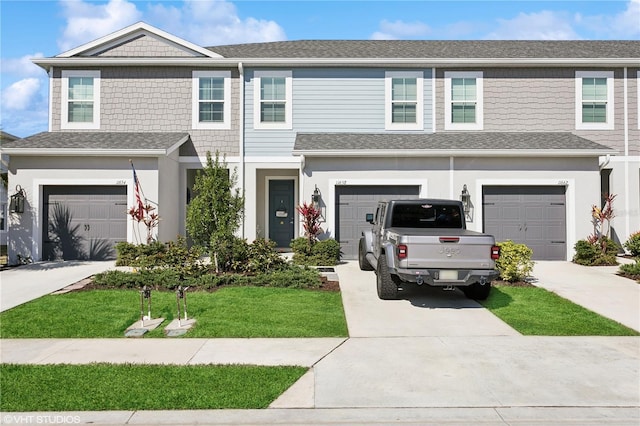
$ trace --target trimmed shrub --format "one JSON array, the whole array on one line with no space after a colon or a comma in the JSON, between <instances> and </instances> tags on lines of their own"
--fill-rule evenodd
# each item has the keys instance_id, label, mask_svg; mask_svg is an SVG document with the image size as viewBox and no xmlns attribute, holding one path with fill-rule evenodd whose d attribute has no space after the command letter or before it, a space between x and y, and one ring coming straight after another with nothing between
<instances>
[{"instance_id":1,"label":"trimmed shrub","mask_svg":"<svg viewBox=\"0 0 640 426\"><path fill-rule=\"evenodd\" d=\"M620 272L624 274L635 276L640 276L640 258L636 258L634 263L620 265Z\"/></svg>"},{"instance_id":2,"label":"trimmed shrub","mask_svg":"<svg viewBox=\"0 0 640 426\"><path fill-rule=\"evenodd\" d=\"M284 288L300 289L313 288L319 288L322 284L318 270L291 265L286 268L268 273L261 273L252 278L251 285Z\"/></svg>"},{"instance_id":3,"label":"trimmed shrub","mask_svg":"<svg viewBox=\"0 0 640 426\"><path fill-rule=\"evenodd\" d=\"M292 261L296 264L310 266L332 266L337 264L340 259L340 243L334 239L328 239L311 243L307 238L301 237L295 239L290 243L294 253Z\"/></svg>"},{"instance_id":4,"label":"trimmed shrub","mask_svg":"<svg viewBox=\"0 0 640 426\"><path fill-rule=\"evenodd\" d=\"M115 247L117 253L116 266L140 266L138 263L142 257L154 256L159 254L165 252L166 248L164 244L160 242L155 241L147 245L145 244L134 244L127 242L118 242Z\"/></svg>"},{"instance_id":5,"label":"trimmed shrub","mask_svg":"<svg viewBox=\"0 0 640 426\"><path fill-rule=\"evenodd\" d=\"M244 270L251 273L262 272L275 271L283 268L286 263L285 261L276 250L276 243L270 240L259 238L248 246L248 254L247 252L248 261Z\"/></svg>"},{"instance_id":6,"label":"trimmed shrub","mask_svg":"<svg viewBox=\"0 0 640 426\"><path fill-rule=\"evenodd\" d=\"M154 269L152 270L142 270L138 272L128 272L112 270L101 273L94 276L93 281L95 285L111 288L140 288L146 285L151 288L156 289L176 289L182 282L178 273L171 269Z\"/></svg>"},{"instance_id":7,"label":"trimmed shrub","mask_svg":"<svg viewBox=\"0 0 640 426\"><path fill-rule=\"evenodd\" d=\"M580 240L574 245L575 253L573 258L573 262L585 266L604 266L617 265L616 256L620 248L614 241L607 237L603 237L600 239L594 239L593 241L585 240Z\"/></svg>"},{"instance_id":8,"label":"trimmed shrub","mask_svg":"<svg viewBox=\"0 0 640 426\"><path fill-rule=\"evenodd\" d=\"M515 243L510 240L497 243L500 248L500 256L496 263L496 267L500 273L500 277L504 280L510 282L522 281L529 276L533 269L534 263L531 259L533 254L533 250L524 244Z\"/></svg>"},{"instance_id":9,"label":"trimmed shrub","mask_svg":"<svg viewBox=\"0 0 640 426\"><path fill-rule=\"evenodd\" d=\"M633 257L640 257L640 230L631 235L627 241L623 245L630 253Z\"/></svg>"}]
</instances>

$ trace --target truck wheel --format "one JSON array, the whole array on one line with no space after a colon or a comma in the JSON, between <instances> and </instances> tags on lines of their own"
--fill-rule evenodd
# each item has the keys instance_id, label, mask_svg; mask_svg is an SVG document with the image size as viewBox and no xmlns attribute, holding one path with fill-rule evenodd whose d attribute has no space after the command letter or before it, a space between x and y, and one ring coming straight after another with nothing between
<instances>
[{"instance_id":1,"label":"truck wheel","mask_svg":"<svg viewBox=\"0 0 640 426\"><path fill-rule=\"evenodd\" d=\"M376 275L378 297L383 300L392 300L397 298L398 292L398 288L392 279L391 275L389 272L386 258L383 252L381 253L378 260Z\"/></svg>"},{"instance_id":2,"label":"truck wheel","mask_svg":"<svg viewBox=\"0 0 640 426\"><path fill-rule=\"evenodd\" d=\"M366 249L365 245L366 245L364 238L361 238L359 244L359 253L358 257L359 265L360 270L365 271L373 271L374 269L371 265L366 258Z\"/></svg>"},{"instance_id":3,"label":"truck wheel","mask_svg":"<svg viewBox=\"0 0 640 426\"><path fill-rule=\"evenodd\" d=\"M486 283L485 285L481 285L481 284L477 282L467 287L462 287L462 290L466 297L476 300L483 300L487 299L490 293L491 289L491 283Z\"/></svg>"}]
</instances>

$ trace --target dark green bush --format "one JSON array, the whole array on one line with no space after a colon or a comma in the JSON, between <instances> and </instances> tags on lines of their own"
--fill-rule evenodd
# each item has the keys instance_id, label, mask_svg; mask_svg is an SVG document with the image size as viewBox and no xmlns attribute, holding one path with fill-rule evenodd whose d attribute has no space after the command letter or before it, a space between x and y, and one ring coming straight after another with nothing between
<instances>
[{"instance_id":1,"label":"dark green bush","mask_svg":"<svg viewBox=\"0 0 640 426\"><path fill-rule=\"evenodd\" d=\"M278 270L282 268L286 263L280 254L276 251L276 243L270 240L259 238L249 245L248 250L248 261L244 270L250 273L265 272Z\"/></svg>"},{"instance_id":2,"label":"dark green bush","mask_svg":"<svg viewBox=\"0 0 640 426\"><path fill-rule=\"evenodd\" d=\"M500 256L496 263L496 267L500 273L500 276L503 280L511 282L522 281L529 276L533 269L534 263L531 259L533 254L533 250L524 244L515 243L510 240L497 243L500 248Z\"/></svg>"},{"instance_id":3,"label":"dark green bush","mask_svg":"<svg viewBox=\"0 0 640 426\"><path fill-rule=\"evenodd\" d=\"M127 242L120 242L115 245L117 254L116 262L116 266L140 266L135 264L142 258L145 258L149 256L153 256L163 252L167 249L164 244L160 242L155 241L147 245L145 244L134 244Z\"/></svg>"},{"instance_id":4,"label":"dark green bush","mask_svg":"<svg viewBox=\"0 0 640 426\"><path fill-rule=\"evenodd\" d=\"M108 271L96 275L93 280L94 284L110 288L140 288L146 285L151 288L156 289L176 289L182 282L179 275L175 270L169 269L154 269L152 270L141 270L138 272L127 272L115 270Z\"/></svg>"},{"instance_id":5,"label":"dark green bush","mask_svg":"<svg viewBox=\"0 0 640 426\"><path fill-rule=\"evenodd\" d=\"M624 274L636 276L640 276L640 258L636 258L634 263L620 265L620 272L624 273Z\"/></svg>"},{"instance_id":6,"label":"dark green bush","mask_svg":"<svg viewBox=\"0 0 640 426\"><path fill-rule=\"evenodd\" d=\"M638 231L631 235L630 236L628 240L624 243L624 247L629 251L632 256L636 257L640 257L640 231Z\"/></svg>"},{"instance_id":7,"label":"dark green bush","mask_svg":"<svg viewBox=\"0 0 640 426\"><path fill-rule=\"evenodd\" d=\"M300 265L315 266L332 266L337 264L340 259L340 243L334 239L328 239L320 241L310 242L307 238L301 237L292 241L290 245L294 253L293 258L293 262Z\"/></svg>"},{"instance_id":8,"label":"dark green bush","mask_svg":"<svg viewBox=\"0 0 640 426\"><path fill-rule=\"evenodd\" d=\"M619 245L609 238L603 237L602 239L593 241L585 240L580 240L574 245L575 253L573 258L573 262L585 266L600 266L617 265L616 256L620 248Z\"/></svg>"},{"instance_id":9,"label":"dark green bush","mask_svg":"<svg viewBox=\"0 0 640 426\"><path fill-rule=\"evenodd\" d=\"M320 273L315 269L305 268L293 265L290 265L283 269L266 273L260 273L251 278L251 285L282 288L302 289L307 288L319 288L321 285Z\"/></svg>"}]
</instances>

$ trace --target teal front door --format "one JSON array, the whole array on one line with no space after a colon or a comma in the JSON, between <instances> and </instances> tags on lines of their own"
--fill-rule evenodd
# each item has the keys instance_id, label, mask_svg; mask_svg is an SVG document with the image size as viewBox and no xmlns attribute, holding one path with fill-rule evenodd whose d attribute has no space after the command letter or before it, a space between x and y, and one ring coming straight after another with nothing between
<instances>
[{"instance_id":1,"label":"teal front door","mask_svg":"<svg viewBox=\"0 0 640 426\"><path fill-rule=\"evenodd\" d=\"M294 198L294 180L269 180L269 215L268 219L269 233L269 239L276 242L277 247L282 248L289 248L291 240L294 238L295 213Z\"/></svg>"}]
</instances>

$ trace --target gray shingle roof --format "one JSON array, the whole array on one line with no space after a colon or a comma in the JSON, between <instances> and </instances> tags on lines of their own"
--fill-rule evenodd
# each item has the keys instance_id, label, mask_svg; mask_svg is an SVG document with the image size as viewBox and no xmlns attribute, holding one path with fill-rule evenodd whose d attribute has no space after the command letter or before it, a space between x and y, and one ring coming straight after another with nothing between
<instances>
[{"instance_id":1,"label":"gray shingle roof","mask_svg":"<svg viewBox=\"0 0 640 426\"><path fill-rule=\"evenodd\" d=\"M14 150L23 149L27 150L42 149L44 154L48 150L55 150L64 149L81 151L86 150L161 150L167 150L182 140L189 138L189 133L144 133L122 132L43 132L25 138L9 142L3 142L1 148Z\"/></svg>"},{"instance_id":2,"label":"gray shingle roof","mask_svg":"<svg viewBox=\"0 0 640 426\"><path fill-rule=\"evenodd\" d=\"M511 41L499 41L413 40L302 40L298 41L288 41L215 46L206 48L227 58L393 58L476 59L486 58L505 59L552 59L575 58L589 59L594 58L640 58L640 41L527 41L523 40Z\"/></svg>"},{"instance_id":3,"label":"gray shingle roof","mask_svg":"<svg viewBox=\"0 0 640 426\"><path fill-rule=\"evenodd\" d=\"M463 133L436 133L432 134L398 133L371 134L367 133L299 133L295 141L294 152L305 153L335 151L338 156L341 151L367 151L371 153L376 151L408 151L415 150L438 151L503 151L508 152L518 150L563 151L588 152L616 153L612 149L568 132L521 132L517 133L499 132L468 132Z\"/></svg>"}]
</instances>

